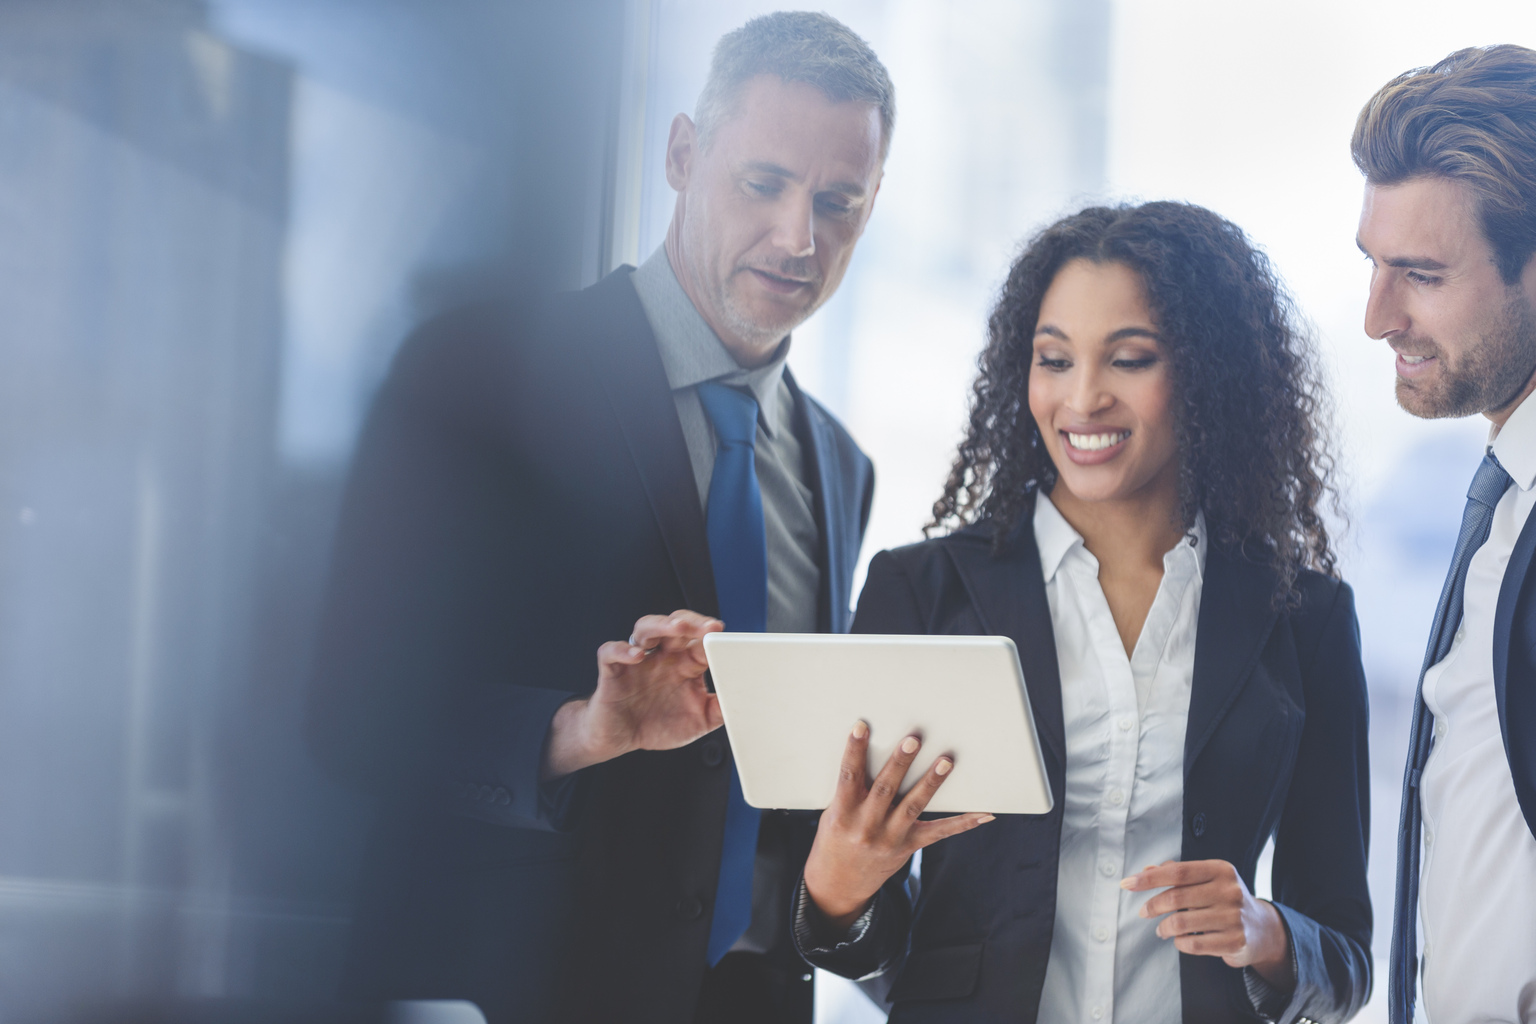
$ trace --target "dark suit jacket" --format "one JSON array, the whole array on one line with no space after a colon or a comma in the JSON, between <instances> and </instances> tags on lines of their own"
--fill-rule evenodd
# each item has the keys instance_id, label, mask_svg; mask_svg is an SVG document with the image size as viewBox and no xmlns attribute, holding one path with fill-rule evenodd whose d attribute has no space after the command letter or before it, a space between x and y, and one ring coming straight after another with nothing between
<instances>
[{"instance_id":1,"label":"dark suit jacket","mask_svg":"<svg viewBox=\"0 0 1536 1024\"><path fill-rule=\"evenodd\" d=\"M1337 1021L1358 1009L1370 992L1372 912L1366 882L1368 811L1367 702L1351 590L1343 583L1309 571L1298 581L1304 599L1298 611L1281 615L1270 606L1276 579L1269 569L1212 545L1207 551L1185 751L1183 860L1227 859L1251 888L1258 855L1274 835L1273 893L1291 937L1299 975L1297 992L1283 1020ZM859 603L855 632L1010 636L1017 644L1056 807L1043 816L1009 816L925 849L915 906L899 874L881 890L874 924L860 941L812 961L853 978L884 968L894 972L892 1022L1035 1021L1054 927L1065 761L1061 690L1050 611L1028 515L1001 556L991 555L990 537L975 528L875 556ZM1214 957L1180 956L1183 1019L1191 1024L1256 1020L1240 972Z\"/></svg>"},{"instance_id":2,"label":"dark suit jacket","mask_svg":"<svg viewBox=\"0 0 1536 1024\"><path fill-rule=\"evenodd\" d=\"M1531 572L1536 556L1536 515L1528 519L1507 562L1497 604L1494 628L1494 680L1501 730L1519 804L1529 829L1536 835L1536 572Z\"/></svg>"},{"instance_id":3,"label":"dark suit jacket","mask_svg":"<svg viewBox=\"0 0 1536 1024\"><path fill-rule=\"evenodd\" d=\"M353 994L383 997L456 997L477 1000L494 1018L690 1021L703 976L731 764L723 731L676 751L635 753L579 773L567 787L540 786L539 767L550 718L562 702L595 686L595 650L604 641L626 637L639 616L687 607L709 615L718 611L704 523L686 446L651 329L624 268L575 296L462 311L427 325L405 345L377 399L348 486L313 688L311 742L331 769L377 792L383 807L362 878L348 985ZM851 579L872 495L872 465L824 407L800 393L798 430L808 456L821 540L820 625L831 632L848 629ZM769 815L763 841L783 841L803 858L810 825ZM786 927L775 955L800 970Z\"/></svg>"}]
</instances>

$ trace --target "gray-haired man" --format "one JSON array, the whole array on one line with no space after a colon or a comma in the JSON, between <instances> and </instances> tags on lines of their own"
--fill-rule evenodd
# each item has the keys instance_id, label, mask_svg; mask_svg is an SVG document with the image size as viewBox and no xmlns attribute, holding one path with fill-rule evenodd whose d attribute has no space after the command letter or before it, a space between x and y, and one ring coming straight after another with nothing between
<instances>
[{"instance_id":1,"label":"gray-haired man","mask_svg":"<svg viewBox=\"0 0 1536 1024\"><path fill-rule=\"evenodd\" d=\"M874 204L895 112L886 70L859 37L825 14L780 13L757 19L720 41L695 122L678 114L669 139L665 171L679 198L665 245L642 264L544 307L464 311L428 325L403 350L375 408L350 487L315 689L313 732L327 761L387 796L356 923L349 988L369 997L475 999L493 1020L810 1021L812 984L788 937L788 898L814 826L783 814L760 815L742 802L718 709L704 682L698 637L713 628L846 631L851 578L872 495L872 467L841 426L797 386L785 367L790 332L836 290Z\"/></svg>"}]
</instances>

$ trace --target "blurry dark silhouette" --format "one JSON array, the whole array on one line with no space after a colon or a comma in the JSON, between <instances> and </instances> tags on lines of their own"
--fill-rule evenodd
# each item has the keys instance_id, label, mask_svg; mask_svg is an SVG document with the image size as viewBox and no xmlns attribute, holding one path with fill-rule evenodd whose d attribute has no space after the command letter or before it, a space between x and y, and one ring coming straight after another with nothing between
<instances>
[{"instance_id":1,"label":"blurry dark silhouette","mask_svg":"<svg viewBox=\"0 0 1536 1024\"><path fill-rule=\"evenodd\" d=\"M402 332L368 306L397 306L410 321L474 295L531 285L573 287L597 278L623 7L618 0L562 4L327 0L9 0L0 6L0 258L6 313L0 349L0 1013L5 1019L313 1019L335 997L362 829L370 808L317 769L300 738L305 677L349 437L318 456L286 450L295 359L292 299L295 282L375 320L362 361L377 378ZM320 275L295 279L291 262L313 236L312 209L295 213L295 190L327 169L378 223L370 165L433 148L447 138L472 168L411 241L383 221ZM339 140L349 163L318 169L302 144L322 100L378 130ZM349 270L393 248L382 300L348 295Z\"/></svg>"}]
</instances>

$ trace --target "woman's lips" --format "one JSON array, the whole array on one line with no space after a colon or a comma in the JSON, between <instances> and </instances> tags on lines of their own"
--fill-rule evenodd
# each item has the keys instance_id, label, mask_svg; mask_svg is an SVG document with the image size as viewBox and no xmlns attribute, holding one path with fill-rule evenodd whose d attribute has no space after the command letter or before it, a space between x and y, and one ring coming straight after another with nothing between
<instances>
[{"instance_id":1,"label":"woman's lips","mask_svg":"<svg viewBox=\"0 0 1536 1024\"><path fill-rule=\"evenodd\" d=\"M1070 460L1079 465L1097 465L1112 459L1123 450L1132 432L1126 430L1083 433L1062 430L1058 432L1062 440L1064 451Z\"/></svg>"}]
</instances>

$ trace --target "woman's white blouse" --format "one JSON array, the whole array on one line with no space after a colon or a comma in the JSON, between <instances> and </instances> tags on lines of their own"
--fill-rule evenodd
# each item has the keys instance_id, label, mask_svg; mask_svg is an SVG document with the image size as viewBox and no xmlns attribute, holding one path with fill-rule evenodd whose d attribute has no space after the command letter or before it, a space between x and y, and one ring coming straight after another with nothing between
<instances>
[{"instance_id":1,"label":"woman's white blouse","mask_svg":"<svg viewBox=\"0 0 1536 1024\"><path fill-rule=\"evenodd\" d=\"M1177 1024L1182 1019L1178 954L1172 943L1155 936L1156 921L1137 917L1139 907L1154 894L1122 891L1119 880L1147 866L1181 858L1184 748L1206 548L1205 524L1199 517L1192 532L1164 556L1164 575L1132 655L1128 660L1098 578L1098 562L1047 496L1040 494L1032 520L1052 619L1061 680L1066 746L1065 798L1054 931L1038 1018L1042 1021L1111 1021Z\"/></svg>"}]
</instances>

